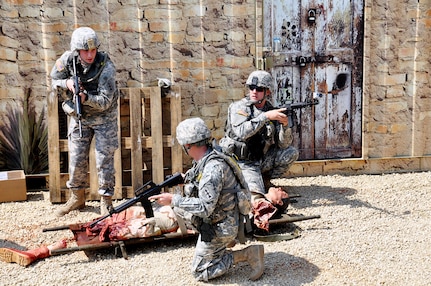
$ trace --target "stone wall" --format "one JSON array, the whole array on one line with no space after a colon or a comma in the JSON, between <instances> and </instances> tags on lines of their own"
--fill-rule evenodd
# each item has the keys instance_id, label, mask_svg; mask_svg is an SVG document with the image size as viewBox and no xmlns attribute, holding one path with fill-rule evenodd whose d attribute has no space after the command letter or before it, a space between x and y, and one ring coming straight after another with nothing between
<instances>
[{"instance_id":1,"label":"stone wall","mask_svg":"<svg viewBox=\"0 0 431 286\"><path fill-rule=\"evenodd\" d=\"M262 38L261 24L261 0L210 1L184 0L104 0L100 1L34 0L3 0L0 6L0 111L4 109L5 102L14 102L19 105L25 91L30 89L33 102L41 108L49 91L49 73L54 62L69 46L70 37L74 28L86 25L96 29L102 42L100 49L108 52L116 65L118 72L118 83L121 88L153 85L157 77L169 78L174 84L181 85L183 117L198 116L203 117L217 138L221 138L228 105L233 101L243 97L246 76L255 68L255 57L261 55L260 42ZM365 0L365 21L363 111L363 160L347 160L316 162L300 162L291 172L296 175L307 175L339 172L344 169L351 173L402 170L422 170L430 168L431 138L428 128L431 122L431 102L429 80L431 29L431 5L429 0ZM409 158L414 164L399 163L398 158ZM377 160L375 165L370 164L368 160ZM388 164L388 158L394 159Z\"/></svg>"},{"instance_id":2,"label":"stone wall","mask_svg":"<svg viewBox=\"0 0 431 286\"><path fill-rule=\"evenodd\" d=\"M409 1L370 1L366 9L366 38L364 83L364 98L366 104L364 110L364 141L368 157L372 158L391 157L411 157L427 155L431 154L431 139L428 127L431 122L431 105L429 69L431 60L430 54L431 40L431 2L427 0L411 0Z\"/></svg>"},{"instance_id":3,"label":"stone wall","mask_svg":"<svg viewBox=\"0 0 431 286\"><path fill-rule=\"evenodd\" d=\"M201 6L201 1L160 0L122 1L20 1L6 0L0 9L1 26L0 51L0 60L3 68L0 73L1 99L21 98L23 94L23 86L31 86L34 94L45 97L49 85L47 76L55 60L68 48L72 31L78 26L90 26L97 31L102 43L100 49L108 52L117 67L119 88L151 85L159 77L168 78L182 87L184 98L183 117L203 116L218 138L222 133L222 127L228 104L233 100L242 96L245 78L254 68L255 25L255 1L209 1Z\"/></svg>"}]
</instances>

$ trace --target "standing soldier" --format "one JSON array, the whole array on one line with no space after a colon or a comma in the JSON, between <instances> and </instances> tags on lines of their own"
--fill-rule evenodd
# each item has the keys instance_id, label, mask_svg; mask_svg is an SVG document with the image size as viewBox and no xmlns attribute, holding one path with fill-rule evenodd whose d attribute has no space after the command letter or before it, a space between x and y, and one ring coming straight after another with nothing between
<instances>
[{"instance_id":1,"label":"standing soldier","mask_svg":"<svg viewBox=\"0 0 431 286\"><path fill-rule=\"evenodd\" d=\"M71 192L70 198L63 206L56 210L56 216L62 216L73 210L85 208L85 188L89 186L87 180L90 143L95 137L96 161L99 187L98 192L101 196L101 215L106 214L112 206L112 199L115 184L114 153L118 147L117 102L118 95L116 85L116 68L106 53L98 51L100 43L95 31L88 27L80 27L73 32L70 45L70 51L66 51L56 62L51 72L53 93L58 89L67 90L62 107L65 112L69 117L68 145L69 149L69 179L66 184ZM79 89L79 95L73 97L77 88ZM79 78L79 86L74 86L77 81L75 77ZM77 113L77 107L81 111L81 115Z\"/></svg>"},{"instance_id":2,"label":"standing soldier","mask_svg":"<svg viewBox=\"0 0 431 286\"><path fill-rule=\"evenodd\" d=\"M240 212L244 215L250 212L250 195L240 169L231 158L213 149L210 142L210 131L201 118L191 118L183 121L176 127L176 137L185 152L195 160L192 168L186 172L184 189L185 197L178 194L164 193L150 197L149 200L155 200L162 205L172 205L177 214L193 224L199 230L199 235L192 264L192 270L196 279L200 281L206 281L223 275L238 262L248 262L252 268L250 279L255 280L262 276L264 269L264 245L252 245L237 251L227 249L235 240L238 234Z\"/></svg>"},{"instance_id":3,"label":"standing soldier","mask_svg":"<svg viewBox=\"0 0 431 286\"><path fill-rule=\"evenodd\" d=\"M289 168L299 156L298 150L291 145L293 138L291 130L288 126L288 117L283 113L284 109L275 109L267 99L271 92L272 78L268 72L257 70L250 74L246 82L249 89L249 95L242 99L233 103L229 106L225 129L225 135L219 142L225 153L234 154L237 158L252 195L253 208L256 209L257 203L264 204L269 203L278 207L283 204L280 196L287 199L288 195L279 188L271 188L270 179L283 177ZM276 196L279 199L271 199Z\"/></svg>"}]
</instances>

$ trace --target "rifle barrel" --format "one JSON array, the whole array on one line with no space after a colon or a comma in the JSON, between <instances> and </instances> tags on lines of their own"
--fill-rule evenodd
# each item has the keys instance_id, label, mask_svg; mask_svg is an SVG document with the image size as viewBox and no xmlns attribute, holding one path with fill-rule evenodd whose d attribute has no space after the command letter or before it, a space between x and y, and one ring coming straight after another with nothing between
<instances>
[{"instance_id":1,"label":"rifle barrel","mask_svg":"<svg viewBox=\"0 0 431 286\"><path fill-rule=\"evenodd\" d=\"M82 137L82 126L81 122L82 112L82 107L80 93L79 78L77 73L76 64L76 59L74 55L73 59L74 79L74 86L75 90L74 94L75 106L75 110L78 121L79 127L79 133L81 139Z\"/></svg>"},{"instance_id":2,"label":"rifle barrel","mask_svg":"<svg viewBox=\"0 0 431 286\"><path fill-rule=\"evenodd\" d=\"M272 224L291 223L300 221L313 219L320 218L322 217L320 215L304 216L293 216L285 215L281 217L283 218L275 219L271 219L270 218L269 223Z\"/></svg>"},{"instance_id":3,"label":"rifle barrel","mask_svg":"<svg viewBox=\"0 0 431 286\"><path fill-rule=\"evenodd\" d=\"M132 206L140 201L147 200L151 196L159 193L163 187L171 187L182 183L183 181L182 175L179 173L175 173L163 182L161 184L155 185L152 181L148 182L139 188L135 192L135 197L128 200L120 205L112 209L109 214L99 218L92 222L89 227L91 228L95 226L99 222L110 216L115 213L118 213ZM150 188L146 190L141 190L148 186L150 186ZM151 210L147 210L151 216Z\"/></svg>"}]
</instances>

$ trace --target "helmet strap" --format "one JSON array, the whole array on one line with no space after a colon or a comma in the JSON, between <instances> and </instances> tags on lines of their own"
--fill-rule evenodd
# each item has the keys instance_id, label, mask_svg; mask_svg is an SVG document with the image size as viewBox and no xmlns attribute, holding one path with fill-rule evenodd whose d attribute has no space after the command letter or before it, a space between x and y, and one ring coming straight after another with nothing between
<instances>
[{"instance_id":1,"label":"helmet strap","mask_svg":"<svg viewBox=\"0 0 431 286\"><path fill-rule=\"evenodd\" d=\"M190 147L185 147L185 145L181 145L182 150L183 148L184 154L185 152L187 156L188 155L190 154L188 153L191 147L191 144Z\"/></svg>"}]
</instances>

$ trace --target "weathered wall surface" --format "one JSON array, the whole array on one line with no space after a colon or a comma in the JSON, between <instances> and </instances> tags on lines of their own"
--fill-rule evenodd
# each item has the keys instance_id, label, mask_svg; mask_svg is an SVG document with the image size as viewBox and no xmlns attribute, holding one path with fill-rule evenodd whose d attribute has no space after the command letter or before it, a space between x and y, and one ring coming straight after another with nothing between
<instances>
[{"instance_id":1,"label":"weathered wall surface","mask_svg":"<svg viewBox=\"0 0 431 286\"><path fill-rule=\"evenodd\" d=\"M3 0L0 6L0 111L6 102L18 102L30 88L33 100L39 107L43 106L49 90L49 73L54 62L69 47L70 35L75 27L89 25L98 32L102 43L100 49L108 52L117 66L119 88L149 86L159 77L169 78L174 84L181 85L183 110L183 117L198 116L203 117L212 130L214 137L219 138L223 135L223 127L228 105L245 94L244 84L248 73L254 69L256 56L261 54L259 45L262 38L261 23L261 0L212 1L182 0L107 0L97 1L19 0ZM431 34L431 4L429 0L379 0L375 1L365 0L364 86L363 101L363 160L299 162L292 169L292 175L307 175L333 173L371 173L398 170L431 170L431 141L429 129L431 122L431 101L429 81Z\"/></svg>"},{"instance_id":2,"label":"weathered wall surface","mask_svg":"<svg viewBox=\"0 0 431 286\"><path fill-rule=\"evenodd\" d=\"M430 123L431 109L430 83L429 70L431 58L430 54L431 32L431 1L405 1L388 3L388 1L372 1L366 11L367 17L367 54L364 95L368 102L367 111L365 115L365 131L367 142L368 154L369 158L390 157L403 157L429 155L431 151L430 133L427 127Z\"/></svg>"},{"instance_id":3,"label":"weathered wall surface","mask_svg":"<svg viewBox=\"0 0 431 286\"><path fill-rule=\"evenodd\" d=\"M183 89L184 105L183 116L203 116L219 138L222 134L222 127L228 104L243 95L245 78L254 68L255 24L255 1L209 1L201 6L201 1L161 1L157 0L135 1L21 1L5 0L0 9L0 16L2 20L0 44L0 59L2 67L0 82L2 87L1 98L19 98L23 96L23 86L32 86L34 94L45 96L49 84L47 76L54 62L61 53L69 48L70 35L76 26L90 26L98 32L102 43L100 49L108 52L116 65L118 72L119 88L151 85L158 77L169 78Z\"/></svg>"}]
</instances>

